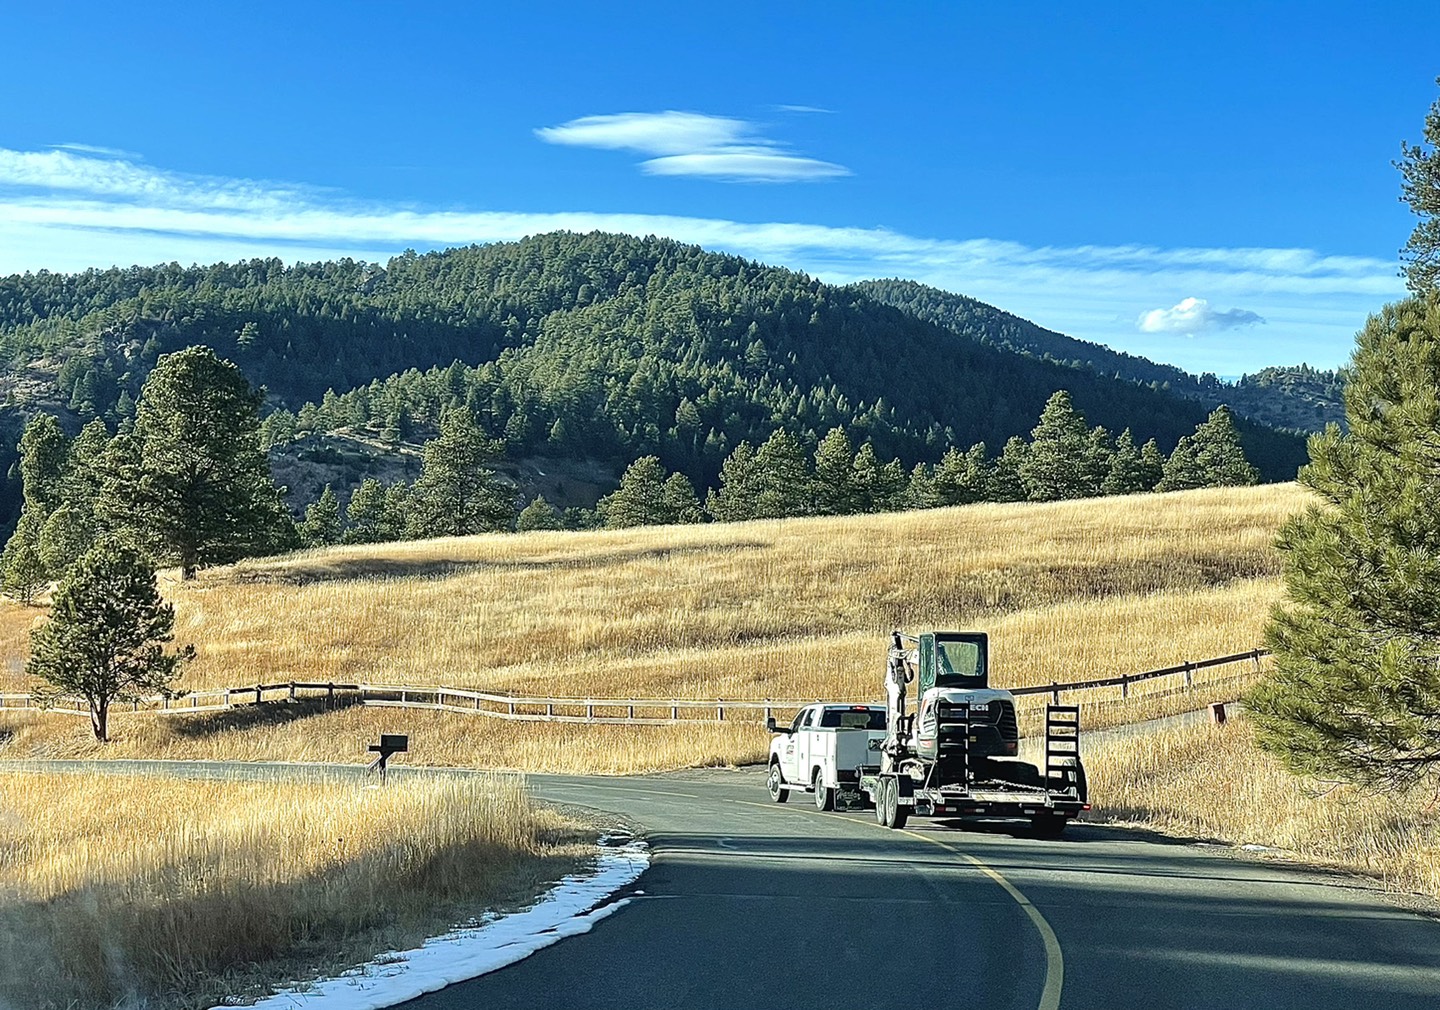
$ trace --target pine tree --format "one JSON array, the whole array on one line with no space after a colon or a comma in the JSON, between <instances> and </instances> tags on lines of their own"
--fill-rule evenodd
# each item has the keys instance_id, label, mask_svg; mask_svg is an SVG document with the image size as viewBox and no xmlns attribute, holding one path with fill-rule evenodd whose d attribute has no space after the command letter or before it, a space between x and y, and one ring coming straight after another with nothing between
<instances>
[{"instance_id":1,"label":"pine tree","mask_svg":"<svg viewBox=\"0 0 1440 1010\"><path fill-rule=\"evenodd\" d=\"M154 570L142 554L113 538L104 537L78 561L57 587L50 619L32 632L27 674L48 682L47 695L78 695L88 702L94 735L98 741L108 741L108 711L111 704L136 697L143 692L168 693L184 662L194 655L193 647L167 654L163 644L173 640L174 610L159 594Z\"/></svg>"},{"instance_id":2,"label":"pine tree","mask_svg":"<svg viewBox=\"0 0 1440 1010\"><path fill-rule=\"evenodd\" d=\"M1140 454L1142 479L1144 485L1142 489L1148 491L1154 491L1162 479L1164 472L1165 456L1160 450L1155 439L1151 438L1142 446Z\"/></svg>"},{"instance_id":3,"label":"pine tree","mask_svg":"<svg viewBox=\"0 0 1440 1010\"><path fill-rule=\"evenodd\" d=\"M331 545L341 542L341 519L339 502L330 484L327 483L318 499L306 507L303 521L300 527L300 535L303 545L311 548Z\"/></svg>"},{"instance_id":4,"label":"pine tree","mask_svg":"<svg viewBox=\"0 0 1440 1010\"><path fill-rule=\"evenodd\" d=\"M616 490L599 501L597 507L606 528L620 528L663 524L670 521L665 505L665 484L667 473L656 456L650 455L636 460L625 471Z\"/></svg>"},{"instance_id":5,"label":"pine tree","mask_svg":"<svg viewBox=\"0 0 1440 1010\"><path fill-rule=\"evenodd\" d=\"M259 442L260 393L253 389L233 364L218 358L210 348L197 346L162 356L142 389L132 436L113 440L105 459L115 459L118 469L110 470L98 510L107 528L128 532L130 538L144 544L156 560L179 562L184 579L194 578L198 567L276 549L294 537L294 529Z\"/></svg>"},{"instance_id":6,"label":"pine tree","mask_svg":"<svg viewBox=\"0 0 1440 1010\"><path fill-rule=\"evenodd\" d=\"M347 504L345 513L346 523L341 539L346 544L376 543L386 540L385 488L376 478L366 478L355 490Z\"/></svg>"},{"instance_id":7,"label":"pine tree","mask_svg":"<svg viewBox=\"0 0 1440 1010\"><path fill-rule=\"evenodd\" d=\"M1127 495L1152 490L1158 478L1150 481L1150 473L1140 449L1135 442L1131 430L1127 426L1116 439L1114 452L1100 491L1104 495Z\"/></svg>"},{"instance_id":8,"label":"pine tree","mask_svg":"<svg viewBox=\"0 0 1440 1010\"><path fill-rule=\"evenodd\" d=\"M1181 436L1174 450L1164 464L1162 478L1157 485L1156 490L1165 492L1194 489L1208 486L1208 476L1199 454L1193 435Z\"/></svg>"},{"instance_id":9,"label":"pine tree","mask_svg":"<svg viewBox=\"0 0 1440 1010\"><path fill-rule=\"evenodd\" d=\"M1001 453L989 470L986 499L995 502L1009 502L1026 500L1028 494L1025 479L1022 475L1029 447L1019 436L1012 436L1006 443Z\"/></svg>"},{"instance_id":10,"label":"pine tree","mask_svg":"<svg viewBox=\"0 0 1440 1010\"><path fill-rule=\"evenodd\" d=\"M383 520L380 526L381 540L386 542L404 539L409 522L412 497L412 486L404 481L397 481L385 488L383 506Z\"/></svg>"},{"instance_id":11,"label":"pine tree","mask_svg":"<svg viewBox=\"0 0 1440 1010\"><path fill-rule=\"evenodd\" d=\"M807 454L799 439L783 429L776 429L755 454L755 467L759 492L755 501L753 514L755 518L782 518L807 514L813 508L812 480L808 465Z\"/></svg>"},{"instance_id":12,"label":"pine tree","mask_svg":"<svg viewBox=\"0 0 1440 1010\"><path fill-rule=\"evenodd\" d=\"M663 487L662 500L666 523L690 524L703 521L703 510L699 502L694 486L684 474L676 472L667 478Z\"/></svg>"},{"instance_id":13,"label":"pine tree","mask_svg":"<svg viewBox=\"0 0 1440 1010\"><path fill-rule=\"evenodd\" d=\"M1081 468L1086 497L1093 497L1103 493L1102 489L1113 466L1116 454L1115 444L1106 428L1098 426L1091 430Z\"/></svg>"},{"instance_id":14,"label":"pine tree","mask_svg":"<svg viewBox=\"0 0 1440 1010\"><path fill-rule=\"evenodd\" d=\"M25 605L31 605L49 581L49 574L40 551L40 539L42 528L38 512L22 512L17 528L0 555L0 579L6 593Z\"/></svg>"},{"instance_id":15,"label":"pine tree","mask_svg":"<svg viewBox=\"0 0 1440 1010\"><path fill-rule=\"evenodd\" d=\"M755 451L748 441L741 441L721 465L719 491L712 490L707 497L706 509L716 521L725 522L744 521L755 517L755 503L761 489L761 485L755 458Z\"/></svg>"},{"instance_id":16,"label":"pine tree","mask_svg":"<svg viewBox=\"0 0 1440 1010\"><path fill-rule=\"evenodd\" d=\"M1433 292L1440 288L1440 98L1430 108L1424 122L1424 143L1415 145L1402 143L1402 159L1396 163L1402 174L1402 196L1419 219L1402 252L1407 285L1417 296Z\"/></svg>"},{"instance_id":17,"label":"pine tree","mask_svg":"<svg viewBox=\"0 0 1440 1010\"><path fill-rule=\"evenodd\" d=\"M1389 305L1361 330L1345 394L1348 433L1333 425L1309 441L1311 460L1298 479L1320 499L1284 526L1278 541L1284 562L1286 599L1273 610L1265 638L1275 657L1275 674L1249 696L1261 743L1295 770L1372 785L1405 786L1440 774L1440 482L1440 300L1433 297Z\"/></svg>"},{"instance_id":18,"label":"pine tree","mask_svg":"<svg viewBox=\"0 0 1440 1010\"><path fill-rule=\"evenodd\" d=\"M1068 392L1060 389L1050 397L1042 411L1037 426L1032 430L1030 447L1019 469L1028 499L1038 501L1080 498L1090 493L1085 461L1091 448L1090 432L1083 417L1074 407Z\"/></svg>"},{"instance_id":19,"label":"pine tree","mask_svg":"<svg viewBox=\"0 0 1440 1010\"><path fill-rule=\"evenodd\" d=\"M499 447L484 434L467 407L445 410L441 418L439 435L424 445L421 473L409 493L409 513L406 520L405 535L411 539L445 536L458 536L510 529L516 514L513 492L486 466L498 453Z\"/></svg>"},{"instance_id":20,"label":"pine tree","mask_svg":"<svg viewBox=\"0 0 1440 1010\"><path fill-rule=\"evenodd\" d=\"M872 442L867 441L856 452L851 468L850 482L852 491L855 512L870 513L883 511L886 493L885 480L881 463Z\"/></svg>"},{"instance_id":21,"label":"pine tree","mask_svg":"<svg viewBox=\"0 0 1440 1010\"><path fill-rule=\"evenodd\" d=\"M90 548L95 537L92 524L81 511L67 502L63 502L51 515L41 529L38 544L39 553L46 572L56 577L60 576Z\"/></svg>"},{"instance_id":22,"label":"pine tree","mask_svg":"<svg viewBox=\"0 0 1440 1010\"><path fill-rule=\"evenodd\" d=\"M920 461L911 471L905 494L906 509L926 509L935 508L945 504L935 480L932 469Z\"/></svg>"},{"instance_id":23,"label":"pine tree","mask_svg":"<svg viewBox=\"0 0 1440 1010\"><path fill-rule=\"evenodd\" d=\"M521 510L516 521L516 529L521 532L547 530L560 530L565 528L565 523L561 514L542 495L538 495Z\"/></svg>"},{"instance_id":24,"label":"pine tree","mask_svg":"<svg viewBox=\"0 0 1440 1010\"><path fill-rule=\"evenodd\" d=\"M1193 441L1199 464L1205 475L1207 486L1247 486L1257 484L1259 473L1246 458L1232 412L1223 405L1214 410L1208 418L1197 427Z\"/></svg>"},{"instance_id":25,"label":"pine tree","mask_svg":"<svg viewBox=\"0 0 1440 1010\"><path fill-rule=\"evenodd\" d=\"M836 427L831 429L819 443L814 454L814 478L813 487L814 513L821 515L841 515L856 511L851 469L854 458L852 443L843 428Z\"/></svg>"},{"instance_id":26,"label":"pine tree","mask_svg":"<svg viewBox=\"0 0 1440 1010\"><path fill-rule=\"evenodd\" d=\"M934 471L934 480L937 492L943 505L962 505L986 500L988 493L989 468L985 443L977 443L963 454L955 447L949 447Z\"/></svg>"},{"instance_id":27,"label":"pine tree","mask_svg":"<svg viewBox=\"0 0 1440 1010\"><path fill-rule=\"evenodd\" d=\"M38 414L28 422L19 444L20 454L20 472L22 477L25 508L38 514L40 522L44 522L63 499L64 487L69 461L70 441L61 429L58 419L48 414Z\"/></svg>"}]
</instances>

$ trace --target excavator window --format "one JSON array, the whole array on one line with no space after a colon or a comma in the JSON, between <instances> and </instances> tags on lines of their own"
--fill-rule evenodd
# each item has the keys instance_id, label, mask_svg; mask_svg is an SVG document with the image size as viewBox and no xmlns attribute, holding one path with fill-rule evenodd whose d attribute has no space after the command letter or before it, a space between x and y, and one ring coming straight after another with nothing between
<instances>
[{"instance_id":1,"label":"excavator window","mask_svg":"<svg viewBox=\"0 0 1440 1010\"><path fill-rule=\"evenodd\" d=\"M936 687L962 687L985 686L986 678L984 650L977 641L938 641L936 650L937 654Z\"/></svg>"}]
</instances>

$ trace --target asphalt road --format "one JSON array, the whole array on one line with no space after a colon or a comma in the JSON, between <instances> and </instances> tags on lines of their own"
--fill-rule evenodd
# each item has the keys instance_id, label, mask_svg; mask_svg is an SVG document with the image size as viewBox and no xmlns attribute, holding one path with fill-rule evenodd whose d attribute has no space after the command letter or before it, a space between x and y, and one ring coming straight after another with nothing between
<instances>
[{"instance_id":1,"label":"asphalt road","mask_svg":"<svg viewBox=\"0 0 1440 1010\"><path fill-rule=\"evenodd\" d=\"M588 934L566 940L508 968L405 1004L407 1010L489 1010L493 1008L732 1008L965 1007L1085 1010L1200 1008L1284 1010L1440 1008L1440 924L1395 905L1371 884L1153 836L1079 824L1055 842L1029 838L1023 826L958 827L915 819L909 832L877 828L870 812L820 814L799 794L783 807L769 803L759 771L715 771L632 778L529 777L530 786L541 799L613 812L646 831L654 853L652 867L635 886L643 893ZM292 766L255 766L245 773L259 777L300 771ZM192 765L186 774L234 773L236 767ZM142 762L130 770L176 772L176 766Z\"/></svg>"}]
</instances>

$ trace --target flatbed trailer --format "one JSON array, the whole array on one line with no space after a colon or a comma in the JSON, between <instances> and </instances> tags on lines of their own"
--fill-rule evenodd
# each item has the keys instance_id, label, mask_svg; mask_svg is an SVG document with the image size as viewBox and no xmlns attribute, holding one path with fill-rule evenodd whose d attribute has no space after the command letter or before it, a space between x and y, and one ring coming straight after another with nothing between
<instances>
[{"instance_id":1,"label":"flatbed trailer","mask_svg":"<svg viewBox=\"0 0 1440 1010\"><path fill-rule=\"evenodd\" d=\"M893 771L879 772L864 768L859 775L859 789L874 805L879 824L896 829L903 828L910 816L1028 819L1039 834L1058 835L1069 821L1089 808L1087 784L1079 752L1079 707L1050 705L1046 711L1045 760L1043 775L1033 765L972 758L964 743L974 739L969 732L969 714L966 705L957 714L965 731L946 745L954 749L945 755L950 771L942 776L940 759L924 760L907 751L891 755Z\"/></svg>"}]
</instances>

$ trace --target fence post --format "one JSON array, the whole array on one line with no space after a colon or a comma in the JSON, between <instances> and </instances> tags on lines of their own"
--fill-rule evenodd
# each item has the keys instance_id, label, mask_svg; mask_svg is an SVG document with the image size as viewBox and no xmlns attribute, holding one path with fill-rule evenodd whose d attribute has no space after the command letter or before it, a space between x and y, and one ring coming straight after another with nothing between
<instances>
[{"instance_id":1,"label":"fence post","mask_svg":"<svg viewBox=\"0 0 1440 1010\"><path fill-rule=\"evenodd\" d=\"M335 703L335 685L333 681L328 683L327 703L327 707L333 708Z\"/></svg>"},{"instance_id":2,"label":"fence post","mask_svg":"<svg viewBox=\"0 0 1440 1010\"><path fill-rule=\"evenodd\" d=\"M585 707L586 707L586 716L587 720L594 720L594 706L593 702L587 699Z\"/></svg>"},{"instance_id":3,"label":"fence post","mask_svg":"<svg viewBox=\"0 0 1440 1010\"><path fill-rule=\"evenodd\" d=\"M635 707L633 703L628 706L628 718L633 721L635 717Z\"/></svg>"},{"instance_id":4,"label":"fence post","mask_svg":"<svg viewBox=\"0 0 1440 1010\"><path fill-rule=\"evenodd\" d=\"M513 700L508 702L508 712L511 716L515 714L515 704ZM477 696L477 709L479 706L479 700Z\"/></svg>"},{"instance_id":5,"label":"fence post","mask_svg":"<svg viewBox=\"0 0 1440 1010\"><path fill-rule=\"evenodd\" d=\"M255 702L258 706L262 701L262 686L257 684L255 688Z\"/></svg>"},{"instance_id":6,"label":"fence post","mask_svg":"<svg viewBox=\"0 0 1440 1010\"><path fill-rule=\"evenodd\" d=\"M1188 690L1193 687L1193 668L1190 661L1186 661L1184 670L1185 688Z\"/></svg>"},{"instance_id":7,"label":"fence post","mask_svg":"<svg viewBox=\"0 0 1440 1010\"><path fill-rule=\"evenodd\" d=\"M1051 688L1052 704L1058 706L1060 703L1060 686L1056 683L1052 682Z\"/></svg>"},{"instance_id":8,"label":"fence post","mask_svg":"<svg viewBox=\"0 0 1440 1010\"><path fill-rule=\"evenodd\" d=\"M717 721L722 722L724 721L725 711L723 703L723 699L717 699Z\"/></svg>"},{"instance_id":9,"label":"fence post","mask_svg":"<svg viewBox=\"0 0 1440 1010\"><path fill-rule=\"evenodd\" d=\"M765 702L764 715L765 724L768 724L773 717L772 709L770 704L770 700L768 698Z\"/></svg>"},{"instance_id":10,"label":"fence post","mask_svg":"<svg viewBox=\"0 0 1440 1010\"><path fill-rule=\"evenodd\" d=\"M678 711L678 706L672 699L672 704L670 710L670 717L672 722L679 722Z\"/></svg>"},{"instance_id":11,"label":"fence post","mask_svg":"<svg viewBox=\"0 0 1440 1010\"><path fill-rule=\"evenodd\" d=\"M296 686L293 680L288 684L288 700L292 702L296 700Z\"/></svg>"},{"instance_id":12,"label":"fence post","mask_svg":"<svg viewBox=\"0 0 1440 1010\"><path fill-rule=\"evenodd\" d=\"M1121 695L1122 699L1127 699L1129 694L1129 675L1122 675L1120 684L1121 690Z\"/></svg>"}]
</instances>

